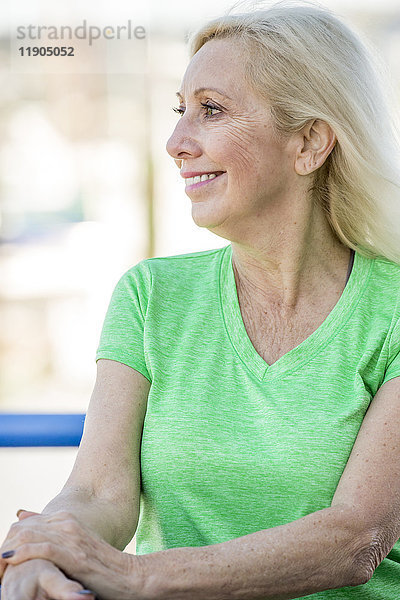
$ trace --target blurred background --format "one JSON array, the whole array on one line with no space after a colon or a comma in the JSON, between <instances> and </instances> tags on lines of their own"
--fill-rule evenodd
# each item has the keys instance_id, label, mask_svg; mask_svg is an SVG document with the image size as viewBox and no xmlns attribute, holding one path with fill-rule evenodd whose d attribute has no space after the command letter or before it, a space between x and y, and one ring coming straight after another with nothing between
<instances>
[{"instance_id":1,"label":"blurred background","mask_svg":"<svg viewBox=\"0 0 400 600\"><path fill-rule=\"evenodd\" d=\"M3 0L0 9L0 412L85 412L95 377L95 354L103 320L113 287L124 271L144 258L192 252L224 246L229 242L195 226L191 218L191 206L175 164L164 148L178 118L171 108L176 105L175 95L188 61L187 33L233 5L223 0L174 2L150 1L145 4L126 0L100 1ZM39 511L59 491L73 464L76 449L0 449L2 488L0 500L0 539L4 537L19 507ZM397 0L320 0L320 4L333 9L375 45L386 64L396 95L400 95L400 10ZM123 27L120 39L51 40L50 29L82 26ZM75 57L27 56L27 46L75 46ZM49 28L41 39L33 39L39 24ZM127 37L137 26L144 35ZM251 8L254 2L241 3L242 9Z\"/></svg>"}]
</instances>

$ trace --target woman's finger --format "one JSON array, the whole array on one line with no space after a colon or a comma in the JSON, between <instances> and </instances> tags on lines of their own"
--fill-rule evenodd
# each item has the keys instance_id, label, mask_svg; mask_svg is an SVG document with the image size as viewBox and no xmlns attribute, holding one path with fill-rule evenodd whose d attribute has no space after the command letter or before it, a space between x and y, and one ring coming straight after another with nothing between
<instances>
[{"instance_id":1,"label":"woman's finger","mask_svg":"<svg viewBox=\"0 0 400 600\"><path fill-rule=\"evenodd\" d=\"M50 562L38 560L34 560L27 563L16 566L10 566L6 573L2 587L2 595L1 600L36 600L40 598L42 600L81 600L85 598L92 600L96 599L94 593L84 589L84 588L79 582L71 580L55 566Z\"/></svg>"},{"instance_id":2,"label":"woman's finger","mask_svg":"<svg viewBox=\"0 0 400 600\"><path fill-rule=\"evenodd\" d=\"M39 582L41 590L47 595L49 599L60 600L82 600L82 598L86 598L89 600L93 600L95 597L93 593L89 590L85 590L82 585L75 581L69 580L60 570L54 570L54 572L48 571L43 572L39 577Z\"/></svg>"},{"instance_id":3,"label":"woman's finger","mask_svg":"<svg viewBox=\"0 0 400 600\"><path fill-rule=\"evenodd\" d=\"M21 521L30 517L39 515L40 513L29 511L27 511L23 509L19 509L16 514L20 522Z\"/></svg>"},{"instance_id":4,"label":"woman's finger","mask_svg":"<svg viewBox=\"0 0 400 600\"><path fill-rule=\"evenodd\" d=\"M7 562L4 560L0 558L0 581L2 580L4 573L5 570L7 566Z\"/></svg>"},{"instance_id":5,"label":"woman's finger","mask_svg":"<svg viewBox=\"0 0 400 600\"><path fill-rule=\"evenodd\" d=\"M25 543L14 550L5 551L2 555L3 560L8 564L13 565L17 565L32 559L38 558L48 560L68 573L75 572L81 568L86 558L86 553L78 549L73 552L66 548L48 541L44 542Z\"/></svg>"},{"instance_id":6,"label":"woman's finger","mask_svg":"<svg viewBox=\"0 0 400 600\"><path fill-rule=\"evenodd\" d=\"M45 537L42 532L35 529L27 528L17 530L15 528L10 530L9 534L0 549L0 579L3 577L7 564L9 564L9 559L12 558L15 552L26 544L38 542L43 542L47 541L55 543L59 543L59 538L55 538L54 534Z\"/></svg>"},{"instance_id":7,"label":"woman's finger","mask_svg":"<svg viewBox=\"0 0 400 600\"><path fill-rule=\"evenodd\" d=\"M15 534L15 523L13 523L10 528L5 539L0 547L0 580L1 580L4 574L7 564L1 557L1 554L12 547L12 540Z\"/></svg>"},{"instance_id":8,"label":"woman's finger","mask_svg":"<svg viewBox=\"0 0 400 600\"><path fill-rule=\"evenodd\" d=\"M81 550L84 533L83 529L74 516L64 512L57 513L50 515L38 515L29 511L22 511L18 514L23 521L12 524L6 539L0 549L0 578L2 577L7 564L18 564L32 558L44 558L54 562L54 552L45 550L49 547L57 549L62 563L61 568L65 569L66 557L68 560L68 564L72 564L74 568L80 565L72 558L82 554ZM28 555L25 547L30 544L38 544L43 543L40 554ZM35 516L28 518L27 514ZM21 548L26 550L21 554Z\"/></svg>"},{"instance_id":9,"label":"woman's finger","mask_svg":"<svg viewBox=\"0 0 400 600\"><path fill-rule=\"evenodd\" d=\"M56 544L63 544L67 536L73 536L80 532L80 528L75 521L63 521L53 522L46 520L39 515L40 518L29 518L24 516L27 511L22 511L21 515L22 519L28 521L24 523L18 522L13 524L10 529L7 536L0 549L0 560L9 556L3 556L3 554L13 550L15 551L21 546L27 543L36 542L43 542L47 541ZM30 513L32 516L36 513Z\"/></svg>"}]
</instances>

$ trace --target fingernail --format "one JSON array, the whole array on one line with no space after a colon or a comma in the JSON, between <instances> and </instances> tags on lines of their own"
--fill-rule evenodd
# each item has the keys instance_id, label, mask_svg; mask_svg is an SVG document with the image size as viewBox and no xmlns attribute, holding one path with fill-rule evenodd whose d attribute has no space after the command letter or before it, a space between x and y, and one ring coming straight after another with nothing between
<instances>
[{"instance_id":1,"label":"fingernail","mask_svg":"<svg viewBox=\"0 0 400 600\"><path fill-rule=\"evenodd\" d=\"M19 509L16 514L16 515L18 518L21 513L22 512L28 512L24 509Z\"/></svg>"},{"instance_id":2,"label":"fingernail","mask_svg":"<svg viewBox=\"0 0 400 600\"><path fill-rule=\"evenodd\" d=\"M14 556L15 552L14 550L9 550L11 551L7 551L1 554L1 558L5 559L10 558Z\"/></svg>"},{"instance_id":3,"label":"fingernail","mask_svg":"<svg viewBox=\"0 0 400 600\"><path fill-rule=\"evenodd\" d=\"M94 594L91 590L85 589L83 590L82 590L78 592L77 593L81 595L94 595Z\"/></svg>"}]
</instances>

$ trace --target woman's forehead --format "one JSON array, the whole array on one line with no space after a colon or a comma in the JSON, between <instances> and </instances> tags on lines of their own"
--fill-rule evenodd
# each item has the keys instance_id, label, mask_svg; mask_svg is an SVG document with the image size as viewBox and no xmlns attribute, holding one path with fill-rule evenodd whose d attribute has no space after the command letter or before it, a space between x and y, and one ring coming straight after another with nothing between
<instances>
[{"instance_id":1,"label":"woman's forehead","mask_svg":"<svg viewBox=\"0 0 400 600\"><path fill-rule=\"evenodd\" d=\"M224 39L222 40L210 40L194 55L189 64L183 77L180 89L180 95L184 96L197 94L201 91L212 90L229 99L234 100L233 96L239 92L246 85L243 55L232 40Z\"/></svg>"}]
</instances>

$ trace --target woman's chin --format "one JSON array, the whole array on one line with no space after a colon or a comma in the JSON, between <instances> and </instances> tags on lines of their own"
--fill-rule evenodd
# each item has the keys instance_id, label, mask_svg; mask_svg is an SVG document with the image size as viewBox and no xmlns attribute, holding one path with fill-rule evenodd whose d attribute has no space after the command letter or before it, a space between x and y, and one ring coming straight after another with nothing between
<instances>
[{"instance_id":1,"label":"woman's chin","mask_svg":"<svg viewBox=\"0 0 400 600\"><path fill-rule=\"evenodd\" d=\"M192 201L192 208L191 212L193 221L200 227L210 227L214 226L218 224L219 220L213 209L211 208L210 203L205 200L202 202L197 201Z\"/></svg>"},{"instance_id":2,"label":"woman's chin","mask_svg":"<svg viewBox=\"0 0 400 600\"><path fill-rule=\"evenodd\" d=\"M207 210L204 205L204 210L201 210L199 205L192 205L192 219L195 224L199 227L208 229L211 232L221 237L228 239L225 235L227 233L226 226L225 226L228 215L218 215L215 211Z\"/></svg>"}]
</instances>

